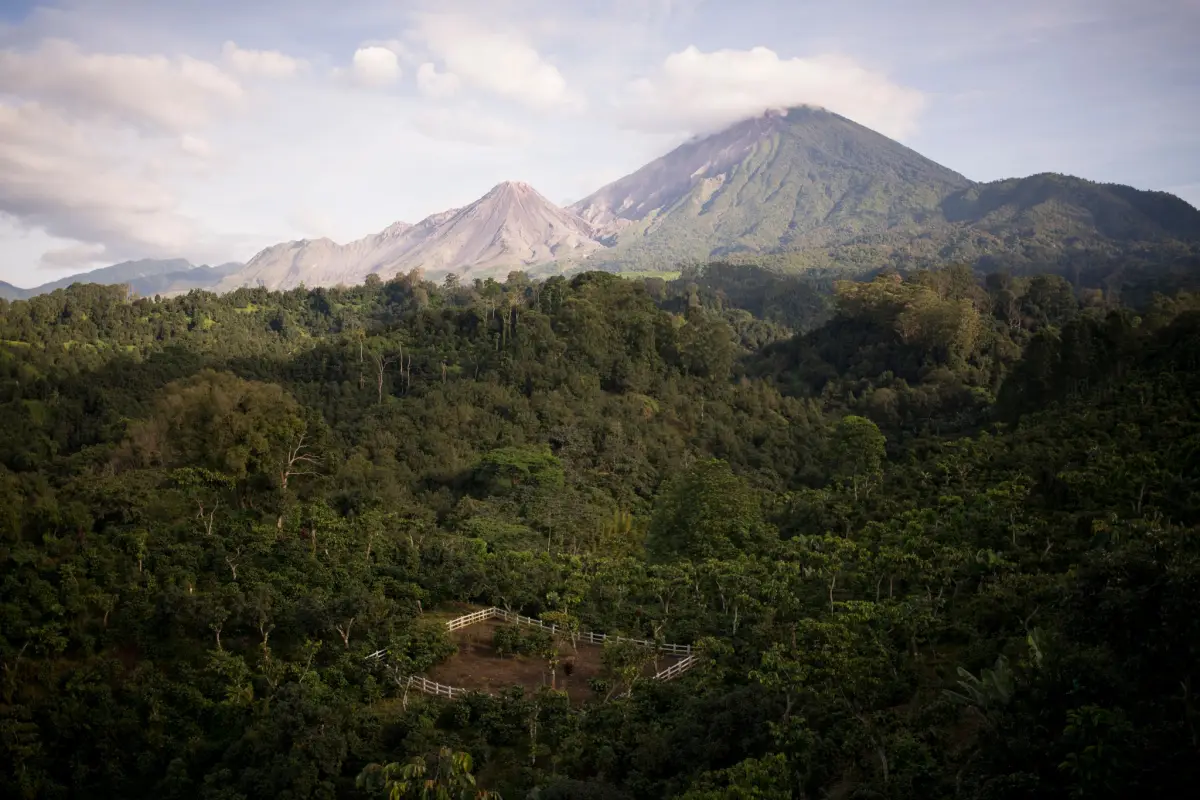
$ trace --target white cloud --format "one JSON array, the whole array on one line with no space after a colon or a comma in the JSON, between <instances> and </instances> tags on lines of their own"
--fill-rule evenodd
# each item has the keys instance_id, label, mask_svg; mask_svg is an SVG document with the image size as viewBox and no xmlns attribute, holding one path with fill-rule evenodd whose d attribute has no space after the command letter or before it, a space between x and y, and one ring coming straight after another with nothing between
<instances>
[{"instance_id":1,"label":"white cloud","mask_svg":"<svg viewBox=\"0 0 1200 800\"><path fill-rule=\"evenodd\" d=\"M479 113L462 109L430 109L417 114L413 121L413 127L421 133L435 140L485 146L497 146L521 143L527 138L520 129L502 120Z\"/></svg>"},{"instance_id":2,"label":"white cloud","mask_svg":"<svg viewBox=\"0 0 1200 800\"><path fill-rule=\"evenodd\" d=\"M243 49L231 41L226 41L223 48L223 56L233 69L243 75L279 79L294 77L306 66L306 62L273 50L267 51Z\"/></svg>"},{"instance_id":3,"label":"white cloud","mask_svg":"<svg viewBox=\"0 0 1200 800\"><path fill-rule=\"evenodd\" d=\"M105 257L107 250L103 244L78 244L44 252L40 258L40 267L48 269L78 269L99 264Z\"/></svg>"},{"instance_id":4,"label":"white cloud","mask_svg":"<svg viewBox=\"0 0 1200 800\"><path fill-rule=\"evenodd\" d=\"M203 138L189 134L184 134L180 139L179 143L181 151L186 155L201 159L208 159L212 154L212 149L210 144Z\"/></svg>"},{"instance_id":5,"label":"white cloud","mask_svg":"<svg viewBox=\"0 0 1200 800\"><path fill-rule=\"evenodd\" d=\"M883 74L866 69L852 59L836 55L782 59L773 51L762 46L747 50L722 50L706 53L692 46L668 56L656 74L633 81L629 87L629 96L618 103L623 125L631 129L654 133L701 133L771 109L805 105L819 105L892 137L902 138L913 132L926 100L920 91L895 84Z\"/></svg>"},{"instance_id":6,"label":"white cloud","mask_svg":"<svg viewBox=\"0 0 1200 800\"><path fill-rule=\"evenodd\" d=\"M286 218L287 224L306 238L311 239L330 238L337 227L336 222L328 215L318 210L306 206L293 210Z\"/></svg>"},{"instance_id":7,"label":"white cloud","mask_svg":"<svg viewBox=\"0 0 1200 800\"><path fill-rule=\"evenodd\" d=\"M547 110L556 108L578 110L584 106L583 98L571 89L557 67L545 60L538 51L516 34L482 26L466 17L447 14L423 15L414 34L434 54L442 61L447 70L474 87L514 100L535 109Z\"/></svg>"},{"instance_id":8,"label":"white cloud","mask_svg":"<svg viewBox=\"0 0 1200 800\"><path fill-rule=\"evenodd\" d=\"M181 133L207 123L218 109L240 102L245 95L238 81L213 64L184 56L173 59L160 56L85 54L72 42L48 38L36 49L28 52L0 51L0 92L30 99L38 99L69 107L73 113L132 123L159 131Z\"/></svg>"},{"instance_id":9,"label":"white cloud","mask_svg":"<svg viewBox=\"0 0 1200 800\"><path fill-rule=\"evenodd\" d=\"M357 49L353 57L353 75L356 81L362 85L377 88L393 84L399 80L402 74L396 53L387 47L375 46L368 46Z\"/></svg>"},{"instance_id":10,"label":"white cloud","mask_svg":"<svg viewBox=\"0 0 1200 800\"><path fill-rule=\"evenodd\" d=\"M153 148L153 144L140 139L131 143L128 137L67 119L64 115L36 103L9 105L0 102L0 211L27 226L42 229L47 234L94 248L103 245L112 258L172 256L194 241L196 231L193 223L178 211L176 198L146 168L146 163L133 162L119 154ZM65 256L61 252L50 260L61 261Z\"/></svg>"},{"instance_id":11,"label":"white cloud","mask_svg":"<svg viewBox=\"0 0 1200 800\"><path fill-rule=\"evenodd\" d=\"M420 64L417 74L417 81L418 89L426 96L436 98L449 98L458 92L461 82L456 74L449 72L439 72L434 64L430 62Z\"/></svg>"}]
</instances>

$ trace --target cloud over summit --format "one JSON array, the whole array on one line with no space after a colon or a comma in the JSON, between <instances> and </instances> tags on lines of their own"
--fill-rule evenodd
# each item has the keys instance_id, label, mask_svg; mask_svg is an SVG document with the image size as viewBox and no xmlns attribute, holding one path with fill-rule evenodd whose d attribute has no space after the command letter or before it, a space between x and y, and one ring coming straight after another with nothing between
<instances>
[{"instance_id":1,"label":"cloud over summit","mask_svg":"<svg viewBox=\"0 0 1200 800\"><path fill-rule=\"evenodd\" d=\"M692 45L667 57L655 72L630 82L627 95L617 101L621 123L631 129L652 133L703 133L771 109L806 105L821 106L895 138L903 138L913 131L926 102L922 92L899 85L878 72L868 70L849 57L837 55L783 58L767 47L755 47L748 50L720 50L707 53Z\"/></svg>"}]
</instances>

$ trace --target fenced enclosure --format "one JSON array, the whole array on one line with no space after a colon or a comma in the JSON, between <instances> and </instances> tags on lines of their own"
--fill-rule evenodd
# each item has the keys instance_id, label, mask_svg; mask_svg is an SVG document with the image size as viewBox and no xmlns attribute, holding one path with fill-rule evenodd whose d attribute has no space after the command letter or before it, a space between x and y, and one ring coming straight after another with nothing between
<instances>
[{"instance_id":1,"label":"fenced enclosure","mask_svg":"<svg viewBox=\"0 0 1200 800\"><path fill-rule=\"evenodd\" d=\"M698 663L698 656L694 653L692 646L615 636L588 631L572 632L550 623L496 607L489 607L448 620L445 624L448 632L455 632L476 624L494 620L540 628L554 634L573 637L578 642L599 646L609 641L632 643L680 659L648 678L652 680L665 681L674 679ZM492 695L496 692L449 685L421 676L408 677L408 686L427 694L455 699L472 692ZM377 651L366 658L380 659L386 656L386 651Z\"/></svg>"},{"instance_id":2,"label":"fenced enclosure","mask_svg":"<svg viewBox=\"0 0 1200 800\"><path fill-rule=\"evenodd\" d=\"M447 621L447 630L451 632L489 619L498 618L508 622L539 627L554 633L560 633L559 626L496 607L490 607ZM652 641L613 636L592 632L575 632L574 636L580 641L595 645L601 645L607 641L627 642L640 645L676 656L691 656L693 652L692 646L666 643L657 643ZM570 633L563 630L564 635Z\"/></svg>"}]
</instances>

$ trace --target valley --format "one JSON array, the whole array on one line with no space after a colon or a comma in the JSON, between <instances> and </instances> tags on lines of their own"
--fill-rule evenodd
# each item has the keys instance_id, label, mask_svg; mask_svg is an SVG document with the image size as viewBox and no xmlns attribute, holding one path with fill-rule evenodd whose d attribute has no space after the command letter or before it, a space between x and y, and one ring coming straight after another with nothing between
<instances>
[{"instance_id":1,"label":"valley","mask_svg":"<svg viewBox=\"0 0 1200 800\"><path fill-rule=\"evenodd\" d=\"M1110 787L1139 786L1152 796L1182 796L1195 778L1189 707L1178 698L1195 670L1200 417L1200 294L1157 293L1135 308L1052 275L979 277L964 266L829 281L742 265L711 265L670 280L604 272L437 283L411 273L358 285L130 298L123 287L81 284L0 307L0 796L171 799L385 797L370 781L417 763L448 763L500 796L625 800L884 796L898 800L1104 796ZM1062 768L1100 742L1120 742L1120 756L1097 773ZM448 626L476 608L519 612L537 624ZM688 669L669 680L653 680L664 643L692 648ZM575 630L655 643L578 642Z\"/></svg>"}]
</instances>

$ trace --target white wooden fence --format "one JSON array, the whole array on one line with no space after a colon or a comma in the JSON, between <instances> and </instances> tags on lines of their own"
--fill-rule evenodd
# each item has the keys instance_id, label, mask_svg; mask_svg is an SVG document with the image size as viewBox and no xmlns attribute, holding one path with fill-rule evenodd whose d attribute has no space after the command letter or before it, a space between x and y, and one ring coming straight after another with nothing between
<instances>
[{"instance_id":1,"label":"white wooden fence","mask_svg":"<svg viewBox=\"0 0 1200 800\"><path fill-rule=\"evenodd\" d=\"M411 687L430 695L446 697L452 699L458 698L473 691L483 694L493 694L480 690L475 690L459 687L453 687L435 682L420 676L410 676L408 680ZM678 676L698 663L698 656L690 655L654 675L652 680L665 681L670 680ZM624 692L619 696L627 696L629 692Z\"/></svg>"},{"instance_id":2,"label":"white wooden fence","mask_svg":"<svg viewBox=\"0 0 1200 800\"><path fill-rule=\"evenodd\" d=\"M488 608L447 621L447 629L451 632L470 625L492 618L499 609L493 608Z\"/></svg>"},{"instance_id":3,"label":"white wooden fence","mask_svg":"<svg viewBox=\"0 0 1200 800\"><path fill-rule=\"evenodd\" d=\"M698 656L692 653L692 645L681 645L626 638L590 632L582 632L575 634L579 640L598 645L610 640L629 642L652 648L673 655L684 656L681 660L654 675L652 679L664 681L673 679L698 663ZM447 621L447 630L451 632L493 618L499 618L509 622L534 626L557 633L558 627L540 620L495 607L490 607ZM476 690L445 685L420 676L409 676L409 686L427 694L455 699ZM380 650L365 657L377 660L386 656L386 650Z\"/></svg>"},{"instance_id":4,"label":"white wooden fence","mask_svg":"<svg viewBox=\"0 0 1200 800\"><path fill-rule=\"evenodd\" d=\"M451 632L491 618L499 618L509 622L534 626L556 633L560 630L558 626L496 607L490 607L447 621L447 629ZM666 643L657 643L652 641L613 636L592 632L579 632L574 635L581 641L596 645L600 645L609 640L628 642L659 650L672 655L683 656L691 656L693 652L692 646Z\"/></svg>"},{"instance_id":5,"label":"white wooden fence","mask_svg":"<svg viewBox=\"0 0 1200 800\"><path fill-rule=\"evenodd\" d=\"M451 699L463 696L472 690L457 687L453 687L435 682L420 676L409 676L409 685L428 694L447 697Z\"/></svg>"},{"instance_id":6,"label":"white wooden fence","mask_svg":"<svg viewBox=\"0 0 1200 800\"><path fill-rule=\"evenodd\" d=\"M681 674L689 669L697 663L698 659L697 655L690 655L654 675L652 679L663 681L669 680Z\"/></svg>"}]
</instances>

